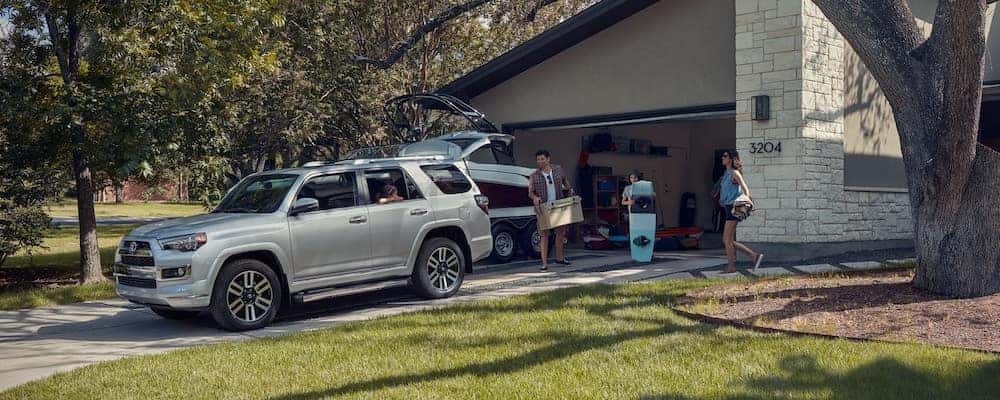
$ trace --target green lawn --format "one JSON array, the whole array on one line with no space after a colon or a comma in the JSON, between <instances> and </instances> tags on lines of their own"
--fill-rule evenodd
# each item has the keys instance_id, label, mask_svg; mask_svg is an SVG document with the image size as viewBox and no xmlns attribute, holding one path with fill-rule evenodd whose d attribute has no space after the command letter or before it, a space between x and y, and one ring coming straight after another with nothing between
<instances>
[{"instance_id":1,"label":"green lawn","mask_svg":"<svg viewBox=\"0 0 1000 400\"><path fill-rule=\"evenodd\" d=\"M198 203L152 202L133 202L120 204L108 203L95 203L95 213L98 218L107 217L178 217L195 215L207 212L202 204ZM47 208L48 214L52 217L78 217L76 200L67 200Z\"/></svg>"},{"instance_id":2,"label":"green lawn","mask_svg":"<svg viewBox=\"0 0 1000 400\"><path fill-rule=\"evenodd\" d=\"M4 276L21 275L44 281L63 285L56 287L41 287L15 282L8 282L0 287L0 310L10 310L71 303L116 297L113 286L110 282L91 285L82 285L64 286L79 276L79 231L77 227L49 229L44 244L47 248L35 249L31 257L22 253L11 257L4 264ZM121 238L137 226L100 226L98 230L99 245L101 250L101 262L108 274L114 259L114 251Z\"/></svg>"},{"instance_id":3,"label":"green lawn","mask_svg":"<svg viewBox=\"0 0 1000 400\"><path fill-rule=\"evenodd\" d=\"M399 316L284 337L193 348L155 356L132 358L86 367L0 393L0 399L89 399L93 398L166 399L268 398L273 399L366 398L480 398L509 399L568 398L723 399L983 399L1000 397L1000 358L993 355L912 344L864 343L759 333L697 323L672 313L668 308L676 295L707 284L704 280L575 288L537 295L483 302Z\"/></svg>"}]
</instances>

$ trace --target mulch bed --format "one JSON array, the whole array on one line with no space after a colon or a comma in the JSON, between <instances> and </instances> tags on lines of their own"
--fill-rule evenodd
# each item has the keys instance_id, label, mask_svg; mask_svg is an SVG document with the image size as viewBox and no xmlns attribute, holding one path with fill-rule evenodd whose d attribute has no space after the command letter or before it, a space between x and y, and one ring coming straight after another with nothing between
<instances>
[{"instance_id":1,"label":"mulch bed","mask_svg":"<svg viewBox=\"0 0 1000 400\"><path fill-rule=\"evenodd\" d=\"M819 277L797 277L749 282L712 287L690 293L680 301L679 310L746 325L790 331L863 339L915 342L996 352L1000 351L1000 294L972 299L953 299L914 288L911 284L912 270L866 274Z\"/></svg>"}]
</instances>

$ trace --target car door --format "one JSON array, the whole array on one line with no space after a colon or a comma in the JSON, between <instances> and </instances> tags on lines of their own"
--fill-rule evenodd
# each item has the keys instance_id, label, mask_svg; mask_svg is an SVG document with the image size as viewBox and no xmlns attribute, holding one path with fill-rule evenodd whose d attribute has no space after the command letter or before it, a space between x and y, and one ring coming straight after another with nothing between
<instances>
[{"instance_id":1,"label":"car door","mask_svg":"<svg viewBox=\"0 0 1000 400\"><path fill-rule=\"evenodd\" d=\"M364 175L369 198L368 211L373 238L372 253L372 262L374 267L397 267L405 264L422 226L433 220L434 214L428 201L413 183L412 179L399 167L365 170ZM395 196L390 196L389 191L395 191Z\"/></svg>"},{"instance_id":2,"label":"car door","mask_svg":"<svg viewBox=\"0 0 1000 400\"><path fill-rule=\"evenodd\" d=\"M360 202L360 186L355 172L343 172L312 177L304 183L295 198L315 198L319 204L319 210L288 217L293 253L295 280L325 277L370 267L371 251L371 235L368 211L367 207Z\"/></svg>"}]
</instances>

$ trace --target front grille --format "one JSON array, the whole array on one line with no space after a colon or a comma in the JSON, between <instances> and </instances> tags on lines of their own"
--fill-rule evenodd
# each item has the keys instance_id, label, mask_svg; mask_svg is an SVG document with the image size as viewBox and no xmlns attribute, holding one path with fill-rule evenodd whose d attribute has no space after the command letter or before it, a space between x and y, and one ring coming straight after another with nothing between
<instances>
[{"instance_id":1,"label":"front grille","mask_svg":"<svg viewBox=\"0 0 1000 400\"><path fill-rule=\"evenodd\" d=\"M156 289L156 282L154 279L133 277L123 276L118 276L118 283L122 285L150 289Z\"/></svg>"},{"instance_id":2,"label":"front grille","mask_svg":"<svg viewBox=\"0 0 1000 400\"><path fill-rule=\"evenodd\" d=\"M151 247L149 242L141 241L123 241L118 251L120 255L121 254L126 255L145 254L149 254Z\"/></svg>"},{"instance_id":3,"label":"front grille","mask_svg":"<svg viewBox=\"0 0 1000 400\"><path fill-rule=\"evenodd\" d=\"M155 265L154 259L151 257L124 255L121 258L122 265L123 264L134 266L139 266L150 267Z\"/></svg>"}]
</instances>

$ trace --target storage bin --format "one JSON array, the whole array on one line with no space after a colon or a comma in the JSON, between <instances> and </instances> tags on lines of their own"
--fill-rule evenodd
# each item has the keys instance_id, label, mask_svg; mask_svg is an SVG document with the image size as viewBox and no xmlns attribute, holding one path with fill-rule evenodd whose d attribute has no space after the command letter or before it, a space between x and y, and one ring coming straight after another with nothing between
<instances>
[{"instance_id":1,"label":"storage bin","mask_svg":"<svg viewBox=\"0 0 1000 400\"><path fill-rule=\"evenodd\" d=\"M581 222L584 220L581 202L581 198L577 196L570 197L543 204L539 206L537 212L538 216L537 221L537 227L541 230L545 230Z\"/></svg>"}]
</instances>

